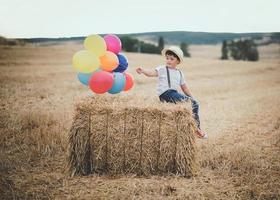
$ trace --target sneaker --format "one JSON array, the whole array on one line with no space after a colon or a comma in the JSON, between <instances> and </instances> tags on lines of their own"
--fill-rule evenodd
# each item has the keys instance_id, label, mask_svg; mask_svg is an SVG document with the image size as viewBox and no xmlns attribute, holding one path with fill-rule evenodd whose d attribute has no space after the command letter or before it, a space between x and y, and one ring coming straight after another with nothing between
<instances>
[{"instance_id":1,"label":"sneaker","mask_svg":"<svg viewBox=\"0 0 280 200\"><path fill-rule=\"evenodd\" d=\"M196 132L196 136L201 139L207 139L208 137L207 133L203 132L202 130L198 129Z\"/></svg>"}]
</instances>

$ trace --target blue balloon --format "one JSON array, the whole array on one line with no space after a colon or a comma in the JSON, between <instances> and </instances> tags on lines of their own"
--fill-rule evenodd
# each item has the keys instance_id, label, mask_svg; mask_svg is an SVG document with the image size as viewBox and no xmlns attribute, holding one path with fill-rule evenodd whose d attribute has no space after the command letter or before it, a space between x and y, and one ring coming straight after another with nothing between
<instances>
[{"instance_id":1,"label":"blue balloon","mask_svg":"<svg viewBox=\"0 0 280 200\"><path fill-rule=\"evenodd\" d=\"M113 73L114 79L113 85L112 88L107 92L111 94L116 94L121 92L125 86L126 80L125 75L123 73L115 72Z\"/></svg>"},{"instance_id":2,"label":"blue balloon","mask_svg":"<svg viewBox=\"0 0 280 200\"><path fill-rule=\"evenodd\" d=\"M118 60L119 60L119 64L117 68L114 70L112 71L117 72L123 72L127 69L128 65L128 61L126 57L122 54L117 54Z\"/></svg>"},{"instance_id":3,"label":"blue balloon","mask_svg":"<svg viewBox=\"0 0 280 200\"><path fill-rule=\"evenodd\" d=\"M93 73L78 73L77 76L79 81L83 84L87 86L88 86L89 79L90 79Z\"/></svg>"},{"instance_id":4,"label":"blue balloon","mask_svg":"<svg viewBox=\"0 0 280 200\"><path fill-rule=\"evenodd\" d=\"M94 73L100 71L99 67L98 69L93 72L89 73L80 73L80 71L77 75L79 81L83 84L87 86L88 86L89 79L90 79L93 74Z\"/></svg>"}]
</instances>

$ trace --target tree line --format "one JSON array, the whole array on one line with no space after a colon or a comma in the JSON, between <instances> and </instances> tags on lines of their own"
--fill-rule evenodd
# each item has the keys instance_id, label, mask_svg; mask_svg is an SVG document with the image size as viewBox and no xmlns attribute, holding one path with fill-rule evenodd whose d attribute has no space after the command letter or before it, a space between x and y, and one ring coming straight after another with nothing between
<instances>
[{"instance_id":1,"label":"tree line","mask_svg":"<svg viewBox=\"0 0 280 200\"><path fill-rule=\"evenodd\" d=\"M149 53L156 54L160 54L165 45L165 42L163 37L161 35L158 40L158 44L156 45L148 43L146 43L135 38L133 38L129 36L122 36L120 38L122 42L122 47L124 51L130 52ZM190 54L188 48L188 44L184 42L181 42L180 47L186 57L190 57Z\"/></svg>"},{"instance_id":2,"label":"tree line","mask_svg":"<svg viewBox=\"0 0 280 200\"><path fill-rule=\"evenodd\" d=\"M222 54L220 58L223 60L226 60L231 58L235 60L239 60L258 61L259 59L259 55L258 51L257 46L254 41L255 40L249 39L241 40L241 39L237 41L228 41L224 40L222 45L221 54ZM121 37L120 37L124 51L130 52L149 53L156 54L160 54L165 45L165 43L164 39L161 35L158 40L158 44L156 45L144 42L132 37L128 36L123 36ZM187 43L185 42L181 42L180 47L186 57L190 57L189 47Z\"/></svg>"}]
</instances>

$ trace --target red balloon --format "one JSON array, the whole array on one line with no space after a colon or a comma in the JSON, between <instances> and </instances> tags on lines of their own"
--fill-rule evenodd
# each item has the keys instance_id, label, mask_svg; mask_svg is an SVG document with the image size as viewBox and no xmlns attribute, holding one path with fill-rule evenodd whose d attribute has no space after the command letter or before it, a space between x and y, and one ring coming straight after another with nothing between
<instances>
[{"instance_id":1,"label":"red balloon","mask_svg":"<svg viewBox=\"0 0 280 200\"><path fill-rule=\"evenodd\" d=\"M127 91L129 90L133 87L134 83L132 75L131 75L128 73L124 73L126 79L126 83L124 89L122 90Z\"/></svg>"},{"instance_id":2,"label":"red balloon","mask_svg":"<svg viewBox=\"0 0 280 200\"><path fill-rule=\"evenodd\" d=\"M104 71L100 71L93 74L89 81L89 86L92 91L98 94L102 94L105 93L112 88L114 80L113 75L112 73Z\"/></svg>"}]
</instances>

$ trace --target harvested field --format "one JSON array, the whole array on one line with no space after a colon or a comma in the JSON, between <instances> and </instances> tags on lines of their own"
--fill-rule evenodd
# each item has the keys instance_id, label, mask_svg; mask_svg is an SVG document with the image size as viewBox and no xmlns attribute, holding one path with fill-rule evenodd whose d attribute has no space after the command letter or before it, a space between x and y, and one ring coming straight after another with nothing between
<instances>
[{"instance_id":1,"label":"harvested field","mask_svg":"<svg viewBox=\"0 0 280 200\"><path fill-rule=\"evenodd\" d=\"M120 175L109 175L69 176L67 168L67 143L75 110L75 105L85 98L93 96L91 92L77 81L76 75L71 65L71 58L74 52L82 48L78 43L65 43L60 45L51 45L0 46L0 101L0 196L4 199L139 199L280 199L280 113L280 50L279 45L275 44L259 47L260 57L260 62L228 61L217 60L220 46L190 46L192 57L186 60L182 68L188 84L196 98L200 103L201 126L207 131L209 136L208 140L196 140L197 148L198 170L197 175L191 178L186 178L175 175L140 177L134 174ZM141 66L151 68L163 62L162 57L157 55L126 53L130 64L128 72L134 74L136 86L129 92L115 97L129 97L136 105L139 101L148 105L152 102L158 101L155 93L156 79L136 75L134 68ZM106 99L113 95L105 95Z\"/></svg>"}]
</instances>

